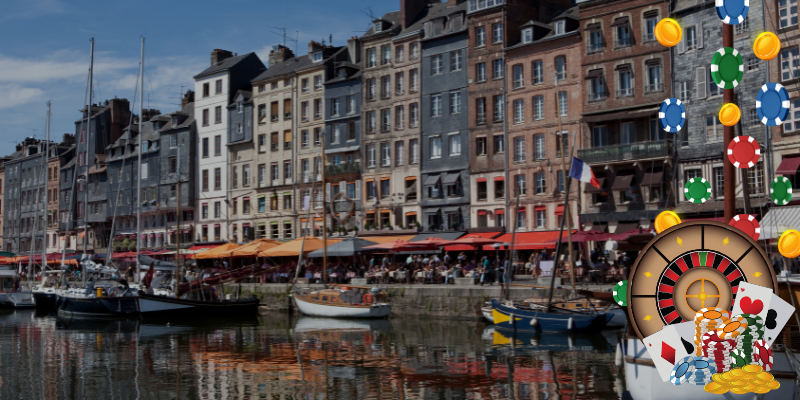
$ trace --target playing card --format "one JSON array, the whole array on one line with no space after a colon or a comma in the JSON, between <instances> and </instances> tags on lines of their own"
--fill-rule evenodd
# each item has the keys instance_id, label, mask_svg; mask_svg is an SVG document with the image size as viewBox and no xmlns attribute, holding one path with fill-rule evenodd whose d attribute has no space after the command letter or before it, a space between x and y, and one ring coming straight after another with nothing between
<instances>
[{"instance_id":1,"label":"playing card","mask_svg":"<svg viewBox=\"0 0 800 400\"><path fill-rule=\"evenodd\" d=\"M735 302L731 315L746 314L751 314L758 315L766 320L766 316L770 302L774 294L772 290L761 286L746 282L743 282L739 284Z\"/></svg>"},{"instance_id":2,"label":"playing card","mask_svg":"<svg viewBox=\"0 0 800 400\"><path fill-rule=\"evenodd\" d=\"M664 382L668 381L672 370L676 362L691 353L684 346L681 336L677 331L673 325L667 325L657 332L645 338L643 342L661 377Z\"/></svg>"},{"instance_id":3,"label":"playing card","mask_svg":"<svg viewBox=\"0 0 800 400\"><path fill-rule=\"evenodd\" d=\"M795 310L793 306L785 301L777 295L773 294L772 298L766 311L764 319L764 334L763 338L770 346L780 334L785 325L794 312Z\"/></svg>"},{"instance_id":4,"label":"playing card","mask_svg":"<svg viewBox=\"0 0 800 400\"><path fill-rule=\"evenodd\" d=\"M682 345L688 354L694 354L696 349L694 341L694 336L696 333L696 324L692 321L688 321L686 322L670 325L674 328L681 338Z\"/></svg>"}]
</instances>

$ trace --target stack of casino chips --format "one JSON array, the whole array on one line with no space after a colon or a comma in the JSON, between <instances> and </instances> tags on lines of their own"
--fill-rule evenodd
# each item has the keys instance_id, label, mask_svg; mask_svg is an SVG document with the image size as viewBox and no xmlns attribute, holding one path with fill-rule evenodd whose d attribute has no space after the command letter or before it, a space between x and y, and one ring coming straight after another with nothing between
<instances>
[{"instance_id":1,"label":"stack of casino chips","mask_svg":"<svg viewBox=\"0 0 800 400\"><path fill-rule=\"evenodd\" d=\"M763 338L764 332L764 325L763 318L754 314L741 314L734 317L743 317L747 322L748 326L738 337L739 344L737 348L743 355L745 364L753 364L752 354L752 350L755 343Z\"/></svg>"},{"instance_id":2,"label":"stack of casino chips","mask_svg":"<svg viewBox=\"0 0 800 400\"><path fill-rule=\"evenodd\" d=\"M696 330L694 340L696 347L696 356L704 356L702 348L703 344L702 339L704 334L708 332L713 332L728 319L730 313L726 310L721 308L703 308L696 313L695 320Z\"/></svg>"},{"instance_id":3,"label":"stack of casino chips","mask_svg":"<svg viewBox=\"0 0 800 400\"><path fill-rule=\"evenodd\" d=\"M735 349L738 344L738 340L736 338L722 339L717 335L717 331L709 331L702 336L702 356L707 357L715 364L717 372L725 372L731 369L730 353Z\"/></svg>"}]
</instances>

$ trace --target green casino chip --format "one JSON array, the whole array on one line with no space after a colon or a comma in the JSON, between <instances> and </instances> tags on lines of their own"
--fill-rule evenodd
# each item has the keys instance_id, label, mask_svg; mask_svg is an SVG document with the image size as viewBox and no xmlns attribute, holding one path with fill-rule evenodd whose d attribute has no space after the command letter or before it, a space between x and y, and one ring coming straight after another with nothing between
<instances>
[{"instance_id":1,"label":"green casino chip","mask_svg":"<svg viewBox=\"0 0 800 400\"><path fill-rule=\"evenodd\" d=\"M687 200L693 203L704 203L710 199L712 190L709 182L703 178L696 177L691 179L685 184L684 191Z\"/></svg>"},{"instance_id":2,"label":"green casino chip","mask_svg":"<svg viewBox=\"0 0 800 400\"><path fill-rule=\"evenodd\" d=\"M723 89L733 89L743 80L744 64L742 56L736 49L729 47L723 47L718 50L713 55L710 67L712 78L717 85Z\"/></svg>"},{"instance_id":3,"label":"green casino chip","mask_svg":"<svg viewBox=\"0 0 800 400\"><path fill-rule=\"evenodd\" d=\"M792 196L792 185L790 180L784 176L780 176L775 178L771 184L770 191L770 196L773 201L776 205L784 205L788 204L791 200Z\"/></svg>"},{"instance_id":4,"label":"green casino chip","mask_svg":"<svg viewBox=\"0 0 800 400\"><path fill-rule=\"evenodd\" d=\"M627 301L628 281L624 280L617 283L614 287L613 292L613 296L614 300L618 305L623 307L627 306Z\"/></svg>"}]
</instances>

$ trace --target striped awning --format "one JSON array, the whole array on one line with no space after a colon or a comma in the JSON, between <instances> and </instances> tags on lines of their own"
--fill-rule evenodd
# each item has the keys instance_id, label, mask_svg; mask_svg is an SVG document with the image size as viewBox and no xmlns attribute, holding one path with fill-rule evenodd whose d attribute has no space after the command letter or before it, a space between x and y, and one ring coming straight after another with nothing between
<instances>
[{"instance_id":1,"label":"striped awning","mask_svg":"<svg viewBox=\"0 0 800 400\"><path fill-rule=\"evenodd\" d=\"M800 224L800 207L796 206L788 207L774 207L768 211L760 221L761 229L761 234L760 239L778 239L782 233L789 229L796 229Z\"/></svg>"}]
</instances>

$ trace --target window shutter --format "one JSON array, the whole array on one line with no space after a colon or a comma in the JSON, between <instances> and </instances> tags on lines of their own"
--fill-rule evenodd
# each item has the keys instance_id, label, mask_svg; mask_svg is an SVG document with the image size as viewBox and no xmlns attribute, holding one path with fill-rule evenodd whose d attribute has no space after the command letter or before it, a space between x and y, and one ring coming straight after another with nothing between
<instances>
[{"instance_id":1,"label":"window shutter","mask_svg":"<svg viewBox=\"0 0 800 400\"><path fill-rule=\"evenodd\" d=\"M697 99L702 99L706 98L706 71L705 67L697 67L696 70L696 75L695 79Z\"/></svg>"},{"instance_id":2,"label":"window shutter","mask_svg":"<svg viewBox=\"0 0 800 400\"><path fill-rule=\"evenodd\" d=\"M325 190L325 200L326 202L330 202L331 200L331 183L326 183Z\"/></svg>"},{"instance_id":3,"label":"window shutter","mask_svg":"<svg viewBox=\"0 0 800 400\"><path fill-rule=\"evenodd\" d=\"M432 36L431 33L431 22L425 22L424 25L424 36L427 38Z\"/></svg>"},{"instance_id":4,"label":"window shutter","mask_svg":"<svg viewBox=\"0 0 800 400\"><path fill-rule=\"evenodd\" d=\"M341 181L339 184L339 192L343 192L346 196L347 194L347 182L345 181Z\"/></svg>"},{"instance_id":5,"label":"window shutter","mask_svg":"<svg viewBox=\"0 0 800 400\"><path fill-rule=\"evenodd\" d=\"M678 43L678 52L679 54L683 54L685 51L685 42L686 41L682 40Z\"/></svg>"},{"instance_id":6,"label":"window shutter","mask_svg":"<svg viewBox=\"0 0 800 400\"><path fill-rule=\"evenodd\" d=\"M361 200L361 180L356 180L355 185L355 198L352 200L359 201Z\"/></svg>"},{"instance_id":7,"label":"window shutter","mask_svg":"<svg viewBox=\"0 0 800 400\"><path fill-rule=\"evenodd\" d=\"M697 45L698 49L703 48L704 38L703 22L701 21L697 26L696 30L697 38Z\"/></svg>"}]
</instances>

